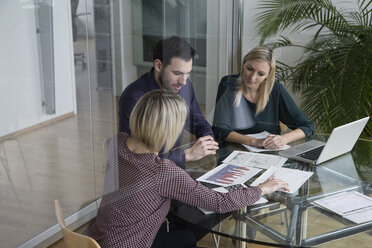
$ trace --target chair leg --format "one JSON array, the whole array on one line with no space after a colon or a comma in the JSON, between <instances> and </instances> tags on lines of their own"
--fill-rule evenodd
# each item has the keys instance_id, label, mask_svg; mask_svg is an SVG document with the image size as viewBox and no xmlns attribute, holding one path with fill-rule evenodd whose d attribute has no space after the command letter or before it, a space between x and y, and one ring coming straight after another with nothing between
<instances>
[{"instance_id":1,"label":"chair leg","mask_svg":"<svg viewBox=\"0 0 372 248\"><path fill-rule=\"evenodd\" d=\"M6 170L7 168L8 173L10 173L9 163L8 162L7 153L5 147L5 142L8 142L13 141L17 144L19 153L20 153L22 159L25 172L26 172L27 178L30 184L30 185L32 189L32 183L31 179L26 162L22 147L18 139L14 138L7 138L9 139L5 139L2 143L1 146L4 156L5 161L6 159L6 166L7 164Z\"/></svg>"},{"instance_id":2,"label":"chair leg","mask_svg":"<svg viewBox=\"0 0 372 248\"><path fill-rule=\"evenodd\" d=\"M170 224L168 219L166 219L166 228L167 232L170 232Z\"/></svg>"},{"instance_id":3,"label":"chair leg","mask_svg":"<svg viewBox=\"0 0 372 248\"><path fill-rule=\"evenodd\" d=\"M18 206L22 207L21 206L16 189L13 182L11 177L10 175L10 171L6 166L5 164L9 163L5 160L6 159L0 158L0 162L2 162L4 169L7 175L8 180L10 184L12 190L16 198L16 200L18 204Z\"/></svg>"},{"instance_id":4,"label":"chair leg","mask_svg":"<svg viewBox=\"0 0 372 248\"><path fill-rule=\"evenodd\" d=\"M217 235L213 233L212 234L214 242L216 248L219 248L220 238L222 237L219 235ZM221 223L219 223L218 226L218 232L220 232L221 228Z\"/></svg>"},{"instance_id":5,"label":"chair leg","mask_svg":"<svg viewBox=\"0 0 372 248\"><path fill-rule=\"evenodd\" d=\"M3 163L4 169L8 172L10 171L9 168L7 156L7 154L5 148L4 143L3 141L0 145L0 161L4 162ZM2 157L1 155L1 150L3 155Z\"/></svg>"},{"instance_id":6,"label":"chair leg","mask_svg":"<svg viewBox=\"0 0 372 248\"><path fill-rule=\"evenodd\" d=\"M8 167L8 163L6 159L2 158L0 158L0 161L3 165L5 171L7 175L9 181L12 182L11 178L10 177L10 171Z\"/></svg>"}]
</instances>

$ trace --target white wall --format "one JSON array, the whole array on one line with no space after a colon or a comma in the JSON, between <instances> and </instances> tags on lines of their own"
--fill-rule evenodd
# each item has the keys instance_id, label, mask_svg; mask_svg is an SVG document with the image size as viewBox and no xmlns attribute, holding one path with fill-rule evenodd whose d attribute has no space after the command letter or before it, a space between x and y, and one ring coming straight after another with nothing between
<instances>
[{"instance_id":1,"label":"white wall","mask_svg":"<svg viewBox=\"0 0 372 248\"><path fill-rule=\"evenodd\" d=\"M134 63L134 54L133 43L134 39L133 34L133 17L132 15L133 11L132 0L122 0L121 3L121 19L120 17L122 28L121 38L122 44L122 50L121 48L122 56L122 72L121 70L122 76L122 90L126 88L129 84L138 78L137 71L137 67ZM117 95L121 95L120 89Z\"/></svg>"},{"instance_id":2,"label":"white wall","mask_svg":"<svg viewBox=\"0 0 372 248\"><path fill-rule=\"evenodd\" d=\"M69 1L59 0L53 0L54 30L55 70L56 102L56 115L44 115L41 103L41 90L38 57L35 14L35 8L31 1L0 0L0 32L2 37L0 41L0 114L1 118L0 125L0 137L70 112L75 111L75 95L72 38L71 23Z\"/></svg>"},{"instance_id":3,"label":"white wall","mask_svg":"<svg viewBox=\"0 0 372 248\"><path fill-rule=\"evenodd\" d=\"M217 93L219 83L222 77L228 74L228 69L230 62L231 34L230 26L232 19L232 3L225 0L207 0L207 50L206 87L206 117L209 122L213 119L215 100Z\"/></svg>"},{"instance_id":4,"label":"white wall","mask_svg":"<svg viewBox=\"0 0 372 248\"><path fill-rule=\"evenodd\" d=\"M93 0L79 0L79 2L76 13L77 17L76 16L76 21L78 28L78 35L85 36L86 34L86 28L88 29L88 33L89 37L94 37L95 35L94 18L93 20L94 12L94 6ZM86 22L86 17L88 20L88 22Z\"/></svg>"},{"instance_id":5,"label":"white wall","mask_svg":"<svg viewBox=\"0 0 372 248\"><path fill-rule=\"evenodd\" d=\"M60 0L53 0L54 7L53 16L54 40L55 71L56 99L56 116L57 116L74 111L76 114L76 100L75 77L73 43L72 31L71 14L70 1Z\"/></svg>"},{"instance_id":6,"label":"white wall","mask_svg":"<svg viewBox=\"0 0 372 248\"><path fill-rule=\"evenodd\" d=\"M114 84L113 95L120 96L125 88L132 82L138 78L137 67L134 63L133 27L132 15L133 11L132 0L111 0L112 8L112 18L111 22L112 28L112 48L113 74Z\"/></svg>"}]
</instances>

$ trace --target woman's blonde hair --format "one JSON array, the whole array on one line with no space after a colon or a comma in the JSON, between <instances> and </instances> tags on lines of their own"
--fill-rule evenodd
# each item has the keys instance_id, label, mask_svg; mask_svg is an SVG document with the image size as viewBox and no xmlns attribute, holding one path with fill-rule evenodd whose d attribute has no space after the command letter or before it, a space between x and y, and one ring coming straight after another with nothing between
<instances>
[{"instance_id":1,"label":"woman's blonde hair","mask_svg":"<svg viewBox=\"0 0 372 248\"><path fill-rule=\"evenodd\" d=\"M132 137L147 145L150 150L154 152L159 152L164 145L164 153L168 152L173 146L183 129L188 109L183 99L178 95L165 90L154 90L147 93L141 97L134 107L131 113L129 122L132 135Z\"/></svg>"},{"instance_id":2,"label":"woman's blonde hair","mask_svg":"<svg viewBox=\"0 0 372 248\"><path fill-rule=\"evenodd\" d=\"M241 69L240 76L238 80L238 85L236 95L234 102L234 106L239 106L241 99L243 91L243 83L242 79L244 68L246 62L256 60L266 62L270 65L270 71L267 77L260 85L258 91L258 100L256 104L256 115L264 110L266 106L275 81L275 59L273 54L273 50L269 47L265 46L259 46L254 48L249 52L245 56L243 59Z\"/></svg>"}]
</instances>

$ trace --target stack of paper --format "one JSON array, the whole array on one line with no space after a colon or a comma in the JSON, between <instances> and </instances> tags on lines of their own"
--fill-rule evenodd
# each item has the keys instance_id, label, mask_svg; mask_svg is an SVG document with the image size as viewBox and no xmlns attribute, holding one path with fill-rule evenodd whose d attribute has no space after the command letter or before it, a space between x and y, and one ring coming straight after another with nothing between
<instances>
[{"instance_id":1,"label":"stack of paper","mask_svg":"<svg viewBox=\"0 0 372 248\"><path fill-rule=\"evenodd\" d=\"M288 187L289 191L288 193L295 193L313 174L313 172L304 171L293 169L278 167L271 167L251 184L251 186L257 186L262 183L263 183L271 177L275 178L276 179L280 179L288 183Z\"/></svg>"},{"instance_id":2,"label":"stack of paper","mask_svg":"<svg viewBox=\"0 0 372 248\"><path fill-rule=\"evenodd\" d=\"M195 180L199 181L222 186L213 190L223 193L229 192L226 187L241 184L244 186L244 183L261 171L261 169L266 169L268 170L252 183L251 186L256 186L272 177L283 180L288 183L289 193L295 193L311 176L314 172L310 172L285 168L281 168L287 159L279 156L266 154L257 154L249 152L238 151L234 151L222 162L225 162ZM266 199L261 197L255 204L262 203L267 203ZM205 214L212 213L212 212L201 209Z\"/></svg>"},{"instance_id":3,"label":"stack of paper","mask_svg":"<svg viewBox=\"0 0 372 248\"><path fill-rule=\"evenodd\" d=\"M310 172L280 167L285 163L286 158L274 155L249 153L249 152L234 151L231 155L224 160L224 164L222 164L195 180L226 187L232 185L243 184L262 170L258 168L268 169L267 171L260 176L251 186L256 186L273 176L274 178L281 179L289 184L290 193L294 193L312 176L313 172Z\"/></svg>"},{"instance_id":4,"label":"stack of paper","mask_svg":"<svg viewBox=\"0 0 372 248\"><path fill-rule=\"evenodd\" d=\"M250 167L254 167L263 169L267 169L273 166L276 167L282 167L287 160L288 159L283 157L275 155L265 154L261 154L249 152L239 151L234 151L222 162L237 165L241 165Z\"/></svg>"},{"instance_id":5,"label":"stack of paper","mask_svg":"<svg viewBox=\"0 0 372 248\"><path fill-rule=\"evenodd\" d=\"M368 221L372 221L372 198L355 191L350 192L344 192L334 195L318 200L314 201L314 205L315 205L333 212L349 220L359 224Z\"/></svg>"}]
</instances>

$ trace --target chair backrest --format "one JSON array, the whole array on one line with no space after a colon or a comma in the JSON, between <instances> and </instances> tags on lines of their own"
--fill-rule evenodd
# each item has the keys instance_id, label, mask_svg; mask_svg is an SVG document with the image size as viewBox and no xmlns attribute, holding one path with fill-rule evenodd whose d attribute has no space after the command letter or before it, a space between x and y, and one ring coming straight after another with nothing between
<instances>
[{"instance_id":1,"label":"chair backrest","mask_svg":"<svg viewBox=\"0 0 372 248\"><path fill-rule=\"evenodd\" d=\"M66 248L73 248L77 247L82 248L100 248L100 245L92 238L88 236L77 233L72 231L67 228L64 221L63 212L60 205L58 200L55 200L55 210L57 219L59 224L61 228L64 239L64 243Z\"/></svg>"}]
</instances>

